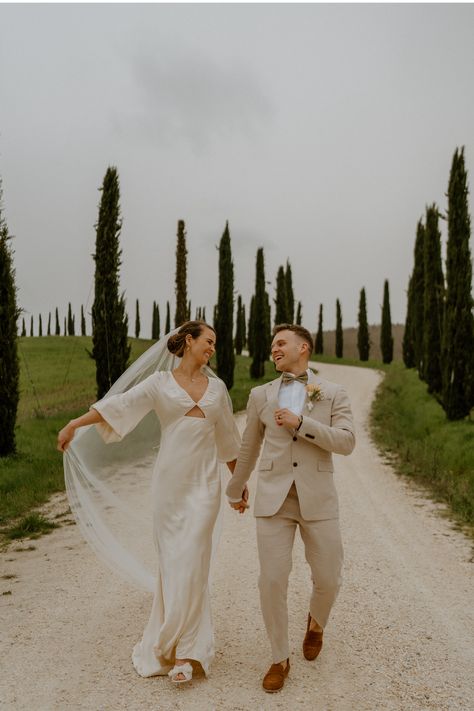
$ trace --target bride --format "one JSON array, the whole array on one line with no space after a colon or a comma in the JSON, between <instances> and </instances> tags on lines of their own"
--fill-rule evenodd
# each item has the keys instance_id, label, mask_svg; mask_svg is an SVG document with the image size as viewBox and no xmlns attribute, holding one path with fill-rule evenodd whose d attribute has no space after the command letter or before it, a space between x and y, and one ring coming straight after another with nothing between
<instances>
[{"instance_id":1,"label":"bride","mask_svg":"<svg viewBox=\"0 0 474 711\"><path fill-rule=\"evenodd\" d=\"M158 564L152 609L142 639L133 649L132 659L136 671L143 677L168 674L175 684L192 680L192 662L198 662L207 674L214 655L214 644L208 590L213 534L221 503L221 482L218 461L225 462L233 473L240 442L225 384L206 365L215 351L216 335L214 329L203 322L189 320L176 332L156 344L127 371L104 398L92 406L89 412L71 421L59 432L57 449L65 453L64 459L67 489L72 509L90 543L111 563L137 579L135 556L117 541L107 527L105 517L108 509L122 510L123 503L110 489L116 470L113 465L104 468L107 474L99 475L102 465L111 450L118 461L138 457L139 448L149 450L161 428L159 452L153 456L151 498L153 513L153 535ZM104 452L97 437L97 431L105 443L114 443ZM124 446L129 438L130 443L123 454L112 448ZM102 512L97 512L97 499L103 503Z\"/></svg>"}]
</instances>

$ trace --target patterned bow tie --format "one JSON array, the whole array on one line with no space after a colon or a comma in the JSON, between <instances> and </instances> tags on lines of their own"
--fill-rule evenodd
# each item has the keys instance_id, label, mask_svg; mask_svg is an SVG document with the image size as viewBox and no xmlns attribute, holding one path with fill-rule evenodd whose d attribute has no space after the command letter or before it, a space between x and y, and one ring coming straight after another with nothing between
<instances>
[{"instance_id":1,"label":"patterned bow tie","mask_svg":"<svg viewBox=\"0 0 474 711\"><path fill-rule=\"evenodd\" d=\"M309 373L305 372L298 376L296 376L290 373L284 372L282 374L282 383L299 382L306 384L308 381L308 374Z\"/></svg>"}]
</instances>

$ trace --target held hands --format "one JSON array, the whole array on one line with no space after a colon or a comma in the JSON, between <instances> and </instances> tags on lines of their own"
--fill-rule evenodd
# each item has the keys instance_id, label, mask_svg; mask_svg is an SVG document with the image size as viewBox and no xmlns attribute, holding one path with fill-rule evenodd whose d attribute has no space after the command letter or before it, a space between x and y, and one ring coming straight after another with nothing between
<instances>
[{"instance_id":1,"label":"held hands","mask_svg":"<svg viewBox=\"0 0 474 711\"><path fill-rule=\"evenodd\" d=\"M239 511L240 514L243 514L247 508L249 508L248 500L249 496L249 492L246 484L242 494L242 498L240 502L234 502L236 503L229 502L230 506L235 510Z\"/></svg>"},{"instance_id":2,"label":"held hands","mask_svg":"<svg viewBox=\"0 0 474 711\"><path fill-rule=\"evenodd\" d=\"M300 418L296 415L290 410L286 408L277 409L274 414L276 424L279 426L283 426L288 429L293 430L297 428L300 422Z\"/></svg>"}]
</instances>

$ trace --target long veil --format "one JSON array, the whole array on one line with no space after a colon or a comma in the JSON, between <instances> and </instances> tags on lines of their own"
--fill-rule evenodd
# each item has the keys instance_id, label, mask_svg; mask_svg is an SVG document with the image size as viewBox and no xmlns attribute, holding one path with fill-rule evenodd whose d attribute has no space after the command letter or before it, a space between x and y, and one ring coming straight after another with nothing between
<instances>
[{"instance_id":1,"label":"long veil","mask_svg":"<svg viewBox=\"0 0 474 711\"><path fill-rule=\"evenodd\" d=\"M156 553L153 544L151 493L151 476L160 445L161 434L160 421L153 411L144 417L134 430L118 442L105 443L94 425L78 429L73 440L64 454L64 468L66 489L71 509L84 537L99 557L122 577L152 593L155 588ZM167 340L177 329L159 340L132 364L111 387L105 397L125 392L156 371L173 370L181 360L167 350ZM220 514L213 534L213 552L219 536L222 516ZM210 367L203 370L210 377L217 377ZM226 469L220 464L221 477Z\"/></svg>"}]
</instances>

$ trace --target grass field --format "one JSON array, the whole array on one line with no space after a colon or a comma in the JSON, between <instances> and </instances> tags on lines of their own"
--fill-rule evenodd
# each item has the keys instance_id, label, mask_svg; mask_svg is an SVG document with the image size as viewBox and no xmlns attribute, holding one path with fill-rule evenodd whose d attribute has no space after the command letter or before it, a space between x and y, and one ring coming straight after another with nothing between
<instances>
[{"instance_id":1,"label":"grass field","mask_svg":"<svg viewBox=\"0 0 474 711\"><path fill-rule=\"evenodd\" d=\"M427 393L426 385L422 383L413 369L407 370L401 363L394 363L387 369L385 379L381 384L372 409L372 432L377 445L393 455L392 462L399 473L409 476L426 487L437 500L446 502L457 520L463 524L474 525L474 419L448 422L440 404Z\"/></svg>"}]
</instances>

